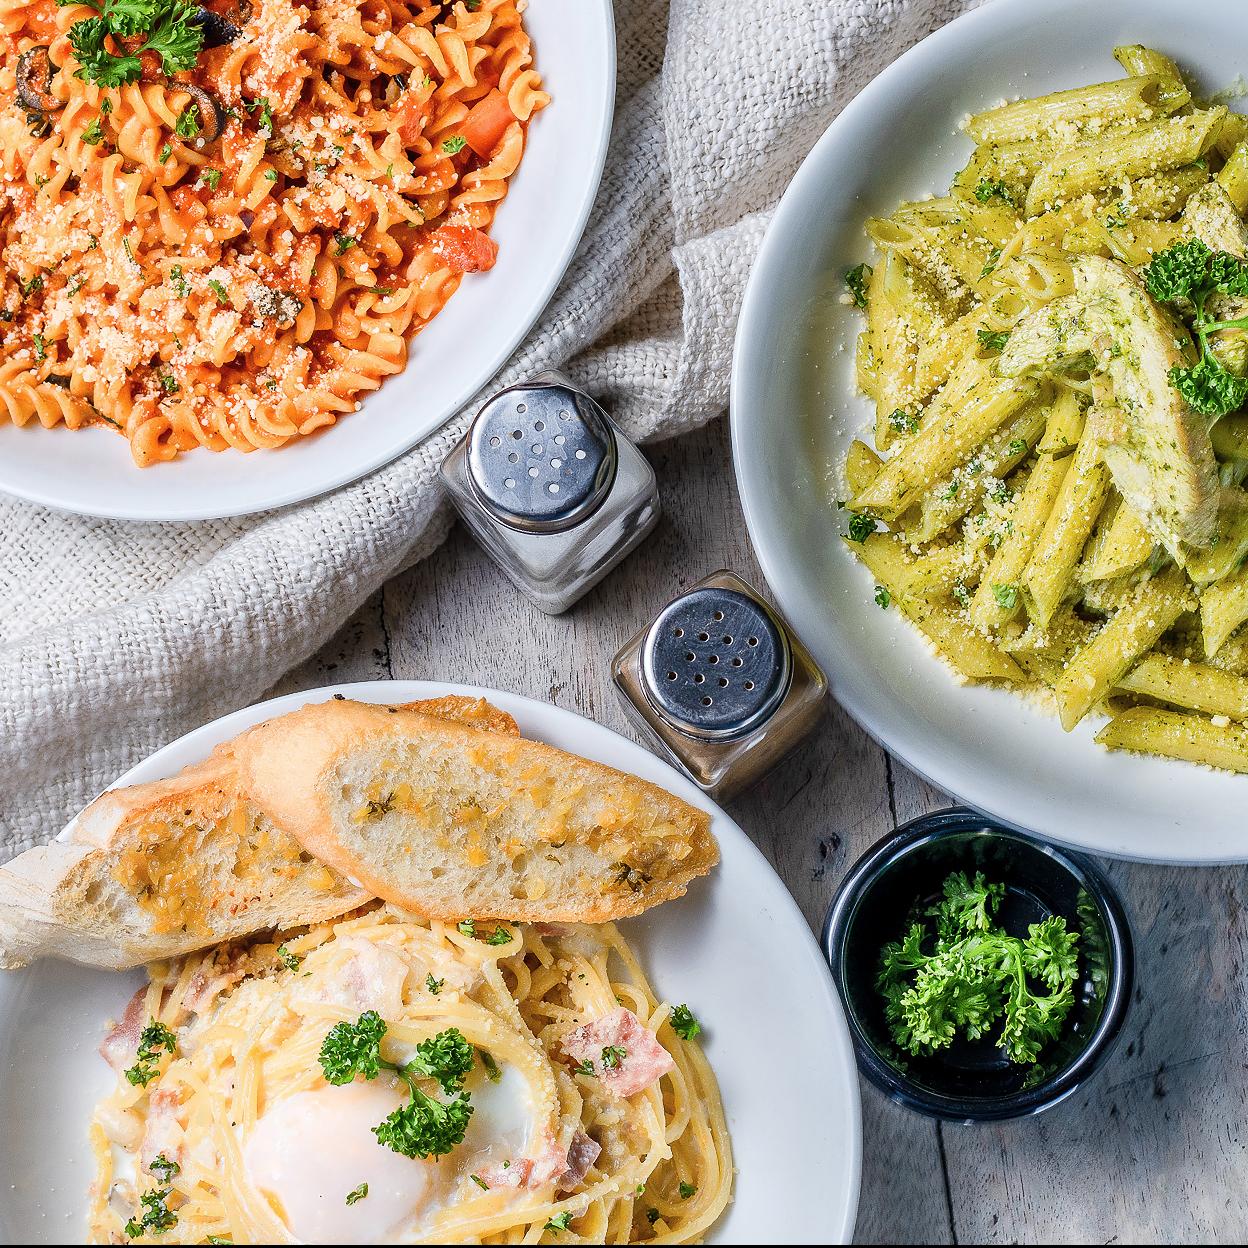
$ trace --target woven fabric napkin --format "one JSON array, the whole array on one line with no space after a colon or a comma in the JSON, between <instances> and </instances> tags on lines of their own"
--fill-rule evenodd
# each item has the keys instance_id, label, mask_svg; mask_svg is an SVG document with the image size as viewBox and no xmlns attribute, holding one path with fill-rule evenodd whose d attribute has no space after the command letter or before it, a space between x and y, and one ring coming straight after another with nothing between
<instances>
[{"instance_id":1,"label":"woven fabric napkin","mask_svg":"<svg viewBox=\"0 0 1248 1248\"><path fill-rule=\"evenodd\" d=\"M484 391L437 434L368 479L303 505L244 519L173 525L147 525L72 517L0 496L0 842L0 860L53 836L68 818L131 764L192 727L254 701L288 669L312 654L383 581L431 552L450 524L435 468L465 428ZM619 80L614 130L598 202L571 268L532 334L488 389L560 365L604 402L633 438L652 441L701 425L726 407L732 334L748 269L776 200L807 151L843 105L902 51L979 0L826 0L804 5L768 0L730 7L715 0L625 0L617 6ZM350 437L349 418L336 436Z\"/></svg>"}]
</instances>

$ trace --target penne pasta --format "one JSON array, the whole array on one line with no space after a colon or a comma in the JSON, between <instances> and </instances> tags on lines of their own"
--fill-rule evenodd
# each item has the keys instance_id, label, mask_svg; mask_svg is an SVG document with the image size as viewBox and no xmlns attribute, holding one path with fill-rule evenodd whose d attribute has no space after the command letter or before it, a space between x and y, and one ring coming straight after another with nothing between
<instances>
[{"instance_id":1,"label":"penne pasta","mask_svg":"<svg viewBox=\"0 0 1248 1248\"><path fill-rule=\"evenodd\" d=\"M1248 138L1237 143L1217 176L1217 182L1225 191L1236 211L1242 216L1248 212Z\"/></svg>"},{"instance_id":2,"label":"penne pasta","mask_svg":"<svg viewBox=\"0 0 1248 1248\"><path fill-rule=\"evenodd\" d=\"M1080 442L1022 577L1021 594L1030 617L1043 625L1048 623L1068 590L1078 561L1108 494L1110 483L1108 470L1100 458L1100 447L1093 436L1084 436Z\"/></svg>"},{"instance_id":3,"label":"penne pasta","mask_svg":"<svg viewBox=\"0 0 1248 1248\"><path fill-rule=\"evenodd\" d=\"M1143 707L1133 707L1114 717L1097 735L1096 741L1109 749L1134 751L1165 756L1212 767L1244 773L1248 771L1248 731L1239 725L1220 727L1200 716Z\"/></svg>"},{"instance_id":4,"label":"penne pasta","mask_svg":"<svg viewBox=\"0 0 1248 1248\"><path fill-rule=\"evenodd\" d=\"M1140 704L1116 718L1100 739L1110 748L1136 748L1246 770L1248 705L1248 383L1247 297L1248 119L1195 99L1174 61L1140 44L1114 50L1127 77L982 110L965 124L975 148L946 195L905 203L865 224L891 275L885 300L909 327L901 383L884 402L878 350L862 351L858 373L876 388L876 443L853 442L844 469L853 497L849 548L874 574L879 603L895 603L963 677L1029 685L1049 695L1065 730L1095 711Z\"/></svg>"},{"instance_id":5,"label":"penne pasta","mask_svg":"<svg viewBox=\"0 0 1248 1248\"><path fill-rule=\"evenodd\" d=\"M1248 678L1205 665L1195 664L1160 654L1150 654L1118 681L1116 689L1176 706L1241 721L1248 719Z\"/></svg>"},{"instance_id":6,"label":"penne pasta","mask_svg":"<svg viewBox=\"0 0 1248 1248\"><path fill-rule=\"evenodd\" d=\"M1017 101L974 115L965 126L967 131L980 145L1020 141L1065 126L1100 128L1112 123L1150 118L1172 111L1187 101L1176 99L1170 91L1166 92L1166 107L1162 105L1163 87L1170 87L1169 81L1158 74L1150 73Z\"/></svg>"},{"instance_id":7,"label":"penne pasta","mask_svg":"<svg viewBox=\"0 0 1248 1248\"><path fill-rule=\"evenodd\" d=\"M851 490L858 494L868 487L880 470L883 462L879 456L860 440L854 440L848 453L845 466L846 479Z\"/></svg>"},{"instance_id":8,"label":"penne pasta","mask_svg":"<svg viewBox=\"0 0 1248 1248\"><path fill-rule=\"evenodd\" d=\"M970 617L978 628L996 631L1017 614L1022 605L1018 587L1038 539L1061 491L1070 461L1041 456L1033 468L1013 513L1011 527L998 549L971 603Z\"/></svg>"},{"instance_id":9,"label":"penne pasta","mask_svg":"<svg viewBox=\"0 0 1248 1248\"><path fill-rule=\"evenodd\" d=\"M1192 603L1182 573L1173 568L1142 584L1131 602L1119 610L1096 635L1066 666L1054 687L1062 726L1069 731L1107 695L1124 673L1138 661Z\"/></svg>"},{"instance_id":10,"label":"penne pasta","mask_svg":"<svg viewBox=\"0 0 1248 1248\"><path fill-rule=\"evenodd\" d=\"M1209 549L1194 551L1184 559L1184 568L1192 582L1200 588L1231 576L1248 555L1248 495L1242 489L1223 489L1221 497L1215 542Z\"/></svg>"},{"instance_id":11,"label":"penne pasta","mask_svg":"<svg viewBox=\"0 0 1248 1248\"><path fill-rule=\"evenodd\" d=\"M917 591L912 583L912 571L903 548L895 539L879 533L867 538L856 552L882 587L888 592L890 603L895 604L935 645L943 658L968 680L1018 680L1023 675L1017 664L980 635L969 629L942 603Z\"/></svg>"},{"instance_id":12,"label":"penne pasta","mask_svg":"<svg viewBox=\"0 0 1248 1248\"><path fill-rule=\"evenodd\" d=\"M1227 112L1223 106L1209 110L1172 118L1114 133L1059 152L1037 173L1029 189L1026 202L1027 212L1031 215L1089 192L1113 185L1116 178L1134 178L1189 164L1204 156L1216 139Z\"/></svg>"},{"instance_id":13,"label":"penne pasta","mask_svg":"<svg viewBox=\"0 0 1248 1248\"><path fill-rule=\"evenodd\" d=\"M854 510L868 512L886 520L897 518L904 509L919 499L924 491L981 445L1010 415L1035 398L1037 383L993 377L984 361L973 360L965 367L974 377L954 398L945 398L957 380L953 377L932 405L936 409L888 462L869 487L854 499Z\"/></svg>"},{"instance_id":14,"label":"penne pasta","mask_svg":"<svg viewBox=\"0 0 1248 1248\"><path fill-rule=\"evenodd\" d=\"M1083 433L1086 409L1075 391L1067 388L1060 392L1051 409L1044 433L1037 448L1041 454L1061 458L1074 452L1079 443Z\"/></svg>"},{"instance_id":15,"label":"penne pasta","mask_svg":"<svg viewBox=\"0 0 1248 1248\"><path fill-rule=\"evenodd\" d=\"M889 418L893 411L903 410L910 404L913 392L916 351L914 332L906 319L904 306L893 300L900 277L889 278L907 263L904 258L891 253L874 270L868 286L868 320L872 357L875 363L876 445L886 450L894 437Z\"/></svg>"},{"instance_id":16,"label":"penne pasta","mask_svg":"<svg viewBox=\"0 0 1248 1248\"><path fill-rule=\"evenodd\" d=\"M1219 154L1228 161L1240 145L1248 141L1248 117L1241 113L1228 113L1217 139L1216 148Z\"/></svg>"},{"instance_id":17,"label":"penne pasta","mask_svg":"<svg viewBox=\"0 0 1248 1248\"><path fill-rule=\"evenodd\" d=\"M1200 613L1206 657L1215 655L1228 637L1248 619L1248 566L1243 566L1238 571L1205 589L1200 598Z\"/></svg>"},{"instance_id":18,"label":"penne pasta","mask_svg":"<svg viewBox=\"0 0 1248 1248\"><path fill-rule=\"evenodd\" d=\"M1138 44L1121 46L1114 49L1115 58L1127 73L1133 75L1152 75L1159 79L1161 93L1158 103L1164 112L1173 112L1190 102L1190 93L1177 66L1172 59L1157 51Z\"/></svg>"},{"instance_id":19,"label":"penne pasta","mask_svg":"<svg viewBox=\"0 0 1248 1248\"><path fill-rule=\"evenodd\" d=\"M1137 571L1153 556L1157 543L1131 508L1119 499L1098 533L1078 573L1080 580L1086 583L1125 577Z\"/></svg>"},{"instance_id":20,"label":"penne pasta","mask_svg":"<svg viewBox=\"0 0 1248 1248\"><path fill-rule=\"evenodd\" d=\"M907 541L921 544L929 542L982 505L986 495L998 503L1004 501L1010 494L1003 481L1029 453L1045 425L1045 403L1032 403L994 434L970 459L925 494L919 504L917 521L905 527Z\"/></svg>"}]
</instances>

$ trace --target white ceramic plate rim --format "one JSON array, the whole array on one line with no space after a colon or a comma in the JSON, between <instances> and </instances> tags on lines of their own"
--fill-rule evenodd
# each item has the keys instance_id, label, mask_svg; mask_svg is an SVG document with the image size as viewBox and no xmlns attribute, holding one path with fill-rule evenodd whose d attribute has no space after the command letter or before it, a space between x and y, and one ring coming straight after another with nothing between
<instances>
[{"instance_id":1,"label":"white ceramic plate rim","mask_svg":"<svg viewBox=\"0 0 1248 1248\"><path fill-rule=\"evenodd\" d=\"M767 1151L784 1159L777 1168L792 1178L782 1194L750 1188L730 1206L712 1242L738 1243L767 1242L849 1243L853 1231L860 1182L862 1138L857 1070L847 1024L823 956L795 901L763 855L738 826L686 777L639 745L572 712L516 695L451 683L420 681L376 681L335 686L287 695L232 713L169 744L121 776L114 787L157 779L207 755L215 745L260 721L339 694L357 700L390 703L455 694L486 698L515 716L527 735L540 739L554 737L586 756L651 780L710 813L723 858L719 871L731 870L750 877L749 893L719 893L710 905L718 907L729 901L745 924L766 912L773 922L758 929L773 936L775 956L802 972L802 992L792 1000L792 1018L773 1018L776 1036L787 1036L785 1069L770 1072L766 1083L783 1108L777 1116L755 1111L755 1127L765 1118L776 1122L777 1130L767 1133ZM722 1077L731 1061L734 1070L757 1059L757 1053L733 1061L723 1041L738 1013L728 997L711 1001L703 995L699 1007L705 1018L721 1020L708 1035L708 1053ZM0 1093L4 1084L10 1039L5 1024L11 980L0 975ZM821 1124L838 1143L835 1158L811 1149L801 1119ZM660 987L671 974L677 955L652 951L645 958ZM793 1239L784 1222L785 1210L800 1209L806 1233ZM763 1104L758 1095L727 1100L730 1133L743 1100ZM694 883L689 897L651 915L698 903L694 889L706 889L707 881ZM645 942L647 917L626 921L626 929ZM839 1190L844 1197L838 1208L826 1208L827 1192ZM732 1230L740 1217L746 1218L745 1235ZM0 1171L0 1187L12 1181ZM6 1221L0 1211L0 1235Z\"/></svg>"},{"instance_id":2,"label":"white ceramic plate rim","mask_svg":"<svg viewBox=\"0 0 1248 1248\"><path fill-rule=\"evenodd\" d=\"M193 451L172 463L141 470L134 467L125 441L106 429L86 429L75 433L0 425L0 491L60 511L120 520L178 522L235 517L283 507L337 490L388 464L440 428L502 367L542 314L572 260L596 198L611 135L616 75L613 0L531 0L525 21L534 35L536 61L555 97L549 110L535 117L525 157L491 231L502 249L495 269L476 278L486 288L477 294L464 285L411 346L407 368L364 401L364 408L312 438L290 444L275 454ZM481 309L507 309L483 334L488 348L466 366L444 357L436 366L455 377L438 399L409 423L391 409L419 393L421 370L435 364L420 359L421 344L474 332L473 315ZM510 251L531 244L534 236L516 237L519 216L525 216L545 255L543 273L524 290L509 284ZM574 64L590 96L560 117L558 135L551 123L559 108L558 85ZM563 15L542 12L574 4L577 29L557 47L542 25L555 29ZM80 487L78 461L90 439L103 477ZM360 423L381 402L388 426L364 441ZM144 493L143 479L165 473L159 491ZM544 182L535 167L540 162L546 173ZM40 443L32 452L27 444L35 437Z\"/></svg>"},{"instance_id":3,"label":"white ceramic plate rim","mask_svg":"<svg viewBox=\"0 0 1248 1248\"><path fill-rule=\"evenodd\" d=\"M1074 847L1120 858L1198 864L1241 862L1248 858L1248 842L1228 818L1226 797L1235 777L1205 773L1190 765L1105 752L1090 742L1091 724L1080 726L1080 743L1099 758L1082 778L1099 799L1094 807L1074 801L1055 768L1045 782L1025 775L1030 759L1017 757L1014 768L996 771L978 764L970 747L973 718L982 734L1007 722L1000 703L1014 704L1030 741L1042 743L1057 725L1012 695L990 689L958 690L950 680L944 738L893 694L876 687L880 671L864 660L847 621L813 606L814 589L768 494L767 421L776 417L775 401L763 389L768 338L774 339L775 293L786 250L811 233L811 211L818 190L827 216L867 213L829 184L829 173L846 149L860 145L873 117L899 125L899 98L941 75L956 74L962 47L974 45L983 57L994 56L993 42L1003 31L1016 38L1025 21L1037 51L1034 65L1013 67L1014 95L1046 90L1044 48L1067 16L1093 11L1078 0L995 0L933 33L894 62L845 107L812 150L780 202L748 282L736 337L731 393L731 431L734 462L746 523L762 568L778 600L828 672L836 698L872 737L930 782L1005 823ZM1185 13L1162 0L1109 1L1093 10L1105 28L1147 27L1152 35L1169 28L1177 41ZM926 679L938 663L921 651L922 643L902 620L882 621L898 655ZM1128 813L1113 797L1144 780L1183 793L1164 811L1138 801ZM1231 4L1214 2L1208 22L1242 16ZM1115 39L1109 34L1086 54L1100 61ZM929 183L906 179L907 193L923 194ZM828 522L827 540L839 544L835 522ZM869 596L869 577L859 569L864 594ZM930 172L917 161L916 177ZM964 112L979 103L968 97Z\"/></svg>"}]
</instances>

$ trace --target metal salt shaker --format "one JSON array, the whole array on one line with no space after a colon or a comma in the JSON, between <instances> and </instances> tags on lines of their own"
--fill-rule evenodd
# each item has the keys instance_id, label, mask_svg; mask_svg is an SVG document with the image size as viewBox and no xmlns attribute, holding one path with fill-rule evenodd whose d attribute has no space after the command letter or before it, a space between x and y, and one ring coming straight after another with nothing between
<instances>
[{"instance_id":1,"label":"metal salt shaker","mask_svg":"<svg viewBox=\"0 0 1248 1248\"><path fill-rule=\"evenodd\" d=\"M669 602L654 621L629 641L614 658L612 675L631 723L716 799L729 797L756 781L806 737L818 719L828 687L822 671L772 606L751 586L731 572L721 570Z\"/></svg>"},{"instance_id":2,"label":"metal salt shaker","mask_svg":"<svg viewBox=\"0 0 1248 1248\"><path fill-rule=\"evenodd\" d=\"M490 397L478 413L470 429L441 465L442 482L463 521L505 574L541 610L551 615L564 612L639 544L655 526L660 512L656 479L651 466L594 399L557 371L548 371Z\"/></svg>"}]
</instances>

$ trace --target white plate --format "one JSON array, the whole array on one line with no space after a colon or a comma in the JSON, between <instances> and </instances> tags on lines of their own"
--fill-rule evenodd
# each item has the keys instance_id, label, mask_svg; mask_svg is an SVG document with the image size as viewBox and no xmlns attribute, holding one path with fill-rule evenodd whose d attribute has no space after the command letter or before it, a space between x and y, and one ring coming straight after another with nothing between
<instances>
[{"instance_id":1,"label":"white plate","mask_svg":"<svg viewBox=\"0 0 1248 1248\"><path fill-rule=\"evenodd\" d=\"M861 1129L857 1076L849 1033L824 960L798 908L762 855L736 824L687 779L635 743L572 713L518 696L442 683L394 681L346 685L283 697L228 716L174 741L119 779L118 785L165 777L259 720L341 693L364 701L397 702L457 693L485 696L515 716L525 734L648 779L710 812L723 861L709 879L695 882L688 896L623 925L664 999L689 1002L707 1028L706 1049L722 1088L738 1172L734 1201L711 1237L714 1243L848 1243L853 1229L860 1175ZM85 1135L93 1105L109 1089L111 1073L96 1052L106 1019L119 1015L142 975L89 970L60 963L41 963L25 971L0 975L0 1238L7 1243L81 1242L91 1167Z\"/></svg>"},{"instance_id":2,"label":"white plate","mask_svg":"<svg viewBox=\"0 0 1248 1248\"><path fill-rule=\"evenodd\" d=\"M525 156L490 232L501 246L496 266L488 274L468 275L441 313L410 345L407 367L333 427L276 451L251 453L195 451L141 471L134 466L127 442L109 429L58 430L0 425L0 491L70 512L134 520L181 521L240 515L283 506L336 489L393 460L439 427L497 372L546 307L581 238L599 183L611 127L615 79L615 40L611 0L532 0L524 18L534 42L535 62L553 102L532 121Z\"/></svg>"},{"instance_id":3,"label":"white plate","mask_svg":"<svg viewBox=\"0 0 1248 1248\"><path fill-rule=\"evenodd\" d=\"M765 573L787 615L828 671L834 694L866 730L932 782L1004 821L1094 852L1158 861L1211 863L1248 860L1248 838L1243 813L1248 780L1179 763L1106 752L1091 741L1097 725L1087 720L1068 736L1052 718L1007 692L959 686L896 611L882 611L874 604L869 574L843 548L833 500L845 494L840 467L847 445L868 420L869 406L852 385L852 346L862 318L839 303L844 271L870 255L863 220L930 192L941 193L970 154L971 142L955 128L965 114L1001 100L1120 77L1111 48L1140 41L1173 55L1206 92L1225 87L1243 70L1248 17L1243 0L1177 4L1170 0L995 0L928 37L872 82L838 117L811 153L779 205L749 283L737 335L732 392L733 455L747 523Z\"/></svg>"}]
</instances>

